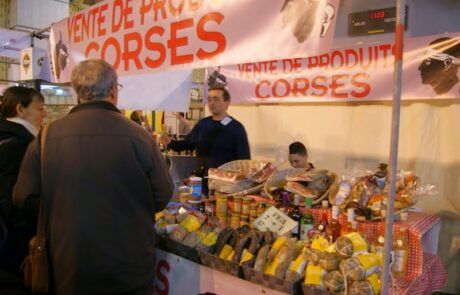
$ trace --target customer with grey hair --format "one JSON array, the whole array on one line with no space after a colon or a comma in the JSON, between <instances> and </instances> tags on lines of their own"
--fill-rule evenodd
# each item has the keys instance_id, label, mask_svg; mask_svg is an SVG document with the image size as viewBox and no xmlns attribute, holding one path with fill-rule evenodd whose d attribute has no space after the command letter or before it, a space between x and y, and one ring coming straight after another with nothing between
<instances>
[{"instance_id":1,"label":"customer with grey hair","mask_svg":"<svg viewBox=\"0 0 460 295\"><path fill-rule=\"evenodd\" d=\"M118 78L114 69L103 60L88 60L80 63L73 69L71 81L80 102L67 116L50 124L46 134L43 157L40 157L40 145L38 140L33 141L26 153L13 194L15 203L22 205L26 200L43 196L46 215L46 227L54 285L54 294L151 294L154 269L154 236L152 226L154 213L165 208L173 192L173 185L164 160L151 136L138 125L122 115L116 107L118 96ZM42 164L43 174L39 171Z\"/></svg>"}]
</instances>

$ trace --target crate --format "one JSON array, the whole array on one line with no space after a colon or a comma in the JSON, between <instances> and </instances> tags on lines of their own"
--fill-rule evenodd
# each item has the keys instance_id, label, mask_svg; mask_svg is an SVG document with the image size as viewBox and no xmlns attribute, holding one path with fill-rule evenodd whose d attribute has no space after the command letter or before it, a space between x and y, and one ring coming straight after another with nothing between
<instances>
[{"instance_id":1,"label":"crate","mask_svg":"<svg viewBox=\"0 0 460 295\"><path fill-rule=\"evenodd\" d=\"M323 289L309 285L301 284L302 292L302 294L307 295L327 295L332 294L325 289Z\"/></svg>"},{"instance_id":2,"label":"crate","mask_svg":"<svg viewBox=\"0 0 460 295\"><path fill-rule=\"evenodd\" d=\"M161 249L194 262L199 264L200 262L200 257L197 249L193 248L171 239L160 236L156 236L158 237L156 238L158 242L157 247Z\"/></svg>"},{"instance_id":3,"label":"crate","mask_svg":"<svg viewBox=\"0 0 460 295\"><path fill-rule=\"evenodd\" d=\"M264 287L282 292L289 294L300 294L300 280L292 282L269 275L263 273L255 270L253 268L246 266L242 266L243 271L245 279L253 283L260 285Z\"/></svg>"},{"instance_id":4,"label":"crate","mask_svg":"<svg viewBox=\"0 0 460 295\"><path fill-rule=\"evenodd\" d=\"M201 264L206 266L237 277L242 278L244 277L243 274L241 267L236 263L226 260L220 258L216 256L206 252L202 251L198 251L200 257L201 263Z\"/></svg>"}]
</instances>

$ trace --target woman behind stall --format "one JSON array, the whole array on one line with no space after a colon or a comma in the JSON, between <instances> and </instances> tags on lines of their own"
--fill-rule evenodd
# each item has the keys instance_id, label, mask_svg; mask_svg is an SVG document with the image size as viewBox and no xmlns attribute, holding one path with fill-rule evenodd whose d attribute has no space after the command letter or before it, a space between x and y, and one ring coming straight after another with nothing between
<instances>
[{"instance_id":1,"label":"woman behind stall","mask_svg":"<svg viewBox=\"0 0 460 295\"><path fill-rule=\"evenodd\" d=\"M37 204L28 204L22 212L12 205L12 190L17 178L23 157L29 144L37 135L45 115L44 106L44 96L34 89L20 86L13 86L5 90L0 106L0 220L0 224L4 225L0 232L0 290L4 287L14 287L14 282L22 283L22 275L20 266L28 251L28 243L36 230Z\"/></svg>"}]
</instances>

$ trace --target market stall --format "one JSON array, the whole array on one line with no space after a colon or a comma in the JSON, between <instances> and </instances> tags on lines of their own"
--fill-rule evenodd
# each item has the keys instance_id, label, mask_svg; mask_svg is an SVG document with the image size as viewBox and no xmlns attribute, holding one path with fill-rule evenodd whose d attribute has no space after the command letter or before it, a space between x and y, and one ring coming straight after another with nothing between
<instances>
[{"instance_id":1,"label":"market stall","mask_svg":"<svg viewBox=\"0 0 460 295\"><path fill-rule=\"evenodd\" d=\"M390 170L385 175L384 194L388 196L385 204L381 203L386 213L379 216L373 215L357 223L357 227L347 233L330 239L321 234L294 241L288 235L283 237L298 247L295 252L286 246L284 251L291 251L291 261L285 266L290 269L290 263L298 259L303 268L292 269L295 281L287 280L286 271L276 277L276 270L253 272L244 263L255 259L259 254L259 247L250 255L247 261L228 259L221 249L214 249L220 234L230 228L234 230L241 228L248 233L255 234L244 223L252 224L260 232L265 232L268 228L256 227L257 218L265 218L271 223L274 215L264 217L265 209L255 215L243 214L243 203L238 209L238 200L256 194L251 203L258 203L256 210L260 207L278 212L297 206L298 214L302 215L311 210L313 228L317 228L322 222L340 227L347 226L346 210L329 209L311 208L294 204L295 195L302 195L302 188L290 187L290 194L285 204L265 185L274 170L263 165L243 174L249 186L239 191L233 186L240 176L232 175L236 169L229 169L230 178L237 177L230 181L224 173L223 179L214 179L232 184L225 186L226 191L220 191L204 202L201 195L190 194L190 200L186 199L176 210L183 206L187 212L165 212L158 219L160 242L156 264L156 274L155 291L160 294L184 294L176 283L186 279L191 282L190 289L192 293L212 292L225 294L239 289L256 293L275 294L280 291L296 294L308 289L312 292L337 291L359 292L364 288L372 294L379 293L379 274L384 278L384 294L395 288L397 294L409 294L428 293L442 288L445 281L445 270L436 255L439 219L431 215L411 212L393 226L393 203L396 197L398 133L399 125L399 101L401 94L401 79L399 76L394 99L395 103L392 136ZM240 75L252 75L263 78L264 71L277 75L276 71L296 72L305 65L300 59L306 56L317 57L317 63L324 63L317 70L322 73L329 67L335 68L332 62L323 62L321 58L328 55L331 61L342 58L336 49L329 56L326 49L330 48L336 13L338 9L338 1L330 1L330 7L316 8L328 16L314 26L314 33L325 34L324 39L313 44L304 43L303 32L285 30L295 28L295 24L286 23L285 14L294 13L291 7L286 8L286 2L281 8L282 16L278 16L280 3L273 1L273 11L267 8L271 4L258 4L253 7L243 7L244 17L230 12L237 10L232 4L193 6L190 1L186 9L169 7L168 13L163 14L162 25L170 29L168 38L168 51L162 51L161 43L143 43L155 34L163 38L162 26L154 27L157 31L149 29L159 20L153 17L157 11L152 7L140 7L140 1L134 1L130 10L129 4L111 4L105 1L68 20L52 25L52 55L55 60L55 77L59 82L68 79L72 66L83 58L102 57L119 68L121 83L131 85L121 92L123 106L128 106L133 93L140 95L134 106L142 108L146 106L163 109L182 110L188 100L183 99L187 92L189 73L178 71L194 67L209 66L211 76L219 65L236 64ZM287 142L306 135L300 135L304 130L299 125L322 121L318 114L309 113L312 117L307 119L303 110L284 112L289 106L263 106L256 110L252 107L236 106L229 111L238 113L238 117L242 117L256 148L255 154L264 159L277 157L272 151L281 147L273 147L274 142ZM359 141L376 142L373 132L362 129L356 134L355 124L348 129L343 126L356 119L352 110L348 110L343 121L329 122L327 129L332 125L350 135L326 138L324 146L331 147L322 150L323 167L328 167L336 176L335 180L326 183L328 188L314 197L308 196L299 202L303 206L310 197L319 204L328 199L333 206L333 199L338 193L340 180L346 169L350 169L358 161L376 163L375 154L367 158L369 151L359 145ZM350 78L350 85L356 87L347 92L353 103L344 103L337 111L338 117L344 108L365 108L369 106L358 101L370 94L366 78L367 73L351 73L346 77L337 72L329 79L322 76L315 82L327 80L331 87L310 81L315 90L330 92L322 98L334 97L336 101L346 98L340 88L346 78ZM313 100L309 93L305 94L307 80L294 80L296 84L291 84L286 80L277 83L282 86L280 90L266 80L255 87L260 95L250 103L281 103L289 93L296 97L303 93L306 100L286 100L293 104ZM406 233L405 250L404 274L399 271L397 279L391 278L390 252L392 247L393 233L401 232L401 225ZM372 272L362 265L364 274L358 279L347 279L348 272L335 265L360 255L370 255L363 258L373 261ZM370 47L369 52L381 53L385 61L394 49L398 62L401 67L403 28L401 2L398 1L398 38L395 50L391 42L380 47ZM350 257L341 257L334 241L351 233L364 242L366 250L359 254L352 252ZM317 250L333 260L334 266L326 270L310 260L303 260L304 251L311 251L315 236L322 237L329 244L320 246ZM334 157L344 158L342 154L335 154L335 150L340 150L340 145L351 137L358 139L350 157L358 160L345 163L340 170L330 168ZM253 16L263 10L265 18L273 20L274 25L264 29L259 22L247 26L245 37L231 33L242 24L241 19L258 19ZM98 22L98 31L86 29L78 25L82 20L91 21L90 15L112 11L112 18L107 17L111 30L105 28ZM389 125L375 123L379 126L379 140L385 140L372 146L379 148L378 159L388 152ZM375 248L380 236L384 236L386 254L380 262L374 259ZM390 83L380 83L377 92L373 91L368 99L376 100L383 96L387 99ZM301 124L295 123L297 130L287 135L280 125L292 120L293 116L302 119ZM197 30L198 39L192 34L187 35L189 43L175 35L183 26ZM145 90L153 85L162 90L153 102L149 101L149 91L137 93L140 84ZM258 243L271 249L278 239L287 233L272 229L272 240ZM213 200L219 201L219 197L225 197L226 215L219 214L217 203L213 212ZM287 224L298 225L299 221L285 213L282 219ZM367 116L382 116L380 108L373 108L379 104L369 103L372 113ZM137 35L132 32L134 27L131 21L138 22L142 29ZM160 55L159 60L153 60L149 54L155 47ZM196 245L204 241L206 251L197 250L189 244ZM130 19L133 15L132 11L142 11L142 18ZM283 50L275 53L270 47L283 44ZM419 88L416 84L410 91L418 99ZM220 32L203 31L206 23ZM213 224L205 232L196 230L209 223ZM178 47L191 51L184 55L178 55ZM329 113L327 105L319 105L320 112ZM392 71L387 71L384 78L391 81ZM260 61L258 70L247 66ZM360 53L359 48L343 48L345 54L353 49ZM233 231L233 244L237 243L239 236ZM254 177L259 170L264 177L260 180ZM283 36L273 41L274 31ZM415 202L408 202L403 209L413 206ZM181 243L187 239L195 238L195 242ZM377 84L382 81L379 75L373 83ZM202 45L203 41L214 44L217 48L208 44ZM283 24L285 28L281 30L275 26ZM179 22L176 16L182 17L184 22ZM317 151L320 146L311 142ZM124 40L124 48L120 44L118 40ZM228 74L229 80L237 75ZM175 101L174 97L181 97L181 101ZM425 48L415 48L418 53ZM377 271L380 264L384 271ZM287 39L294 33L295 39ZM267 124L261 130L260 123ZM383 230L387 219L387 231ZM225 15L227 22L221 23ZM222 43L222 36L228 43ZM385 115L389 115L389 111L385 109ZM208 212L197 213L201 209ZM243 91L246 85L238 88ZM305 179L300 182L312 182ZM379 195L374 192L369 196ZM166 71L166 79L162 71ZM141 83L138 75L142 75ZM277 99L271 100L270 95ZM229 271L232 275L224 274ZM186 205L196 206L191 208Z\"/></svg>"},{"instance_id":2,"label":"market stall","mask_svg":"<svg viewBox=\"0 0 460 295\"><path fill-rule=\"evenodd\" d=\"M322 170L287 169L273 172L269 163L243 165L238 163L210 171L210 186L216 189L215 195L200 202L192 189L180 197L183 203L172 204L170 209L157 214L156 230L159 237L159 259L156 263L156 278L155 287L159 294L180 294L179 290L173 287L175 281L184 276L195 283L196 292L225 292L229 281L243 287L236 278L244 279L260 286L248 288L258 292L282 292L292 294L309 294L346 291L350 294L378 294L382 285L378 279L384 255L385 224L383 219L386 215L387 197L382 198L388 191L388 172L380 170L372 174L338 182L334 181L333 175ZM442 288L447 278L444 268L436 254L440 225L439 217L417 212L407 212L418 195L426 194L430 186L421 186L418 177L411 172L401 172L397 174L397 221L393 227L394 239L390 244L392 256L390 289L397 294L427 294ZM256 181L249 190L244 182L253 179L254 175L262 175L263 189ZM236 277L221 282L222 272ZM362 272L354 273L354 268L362 268ZM259 168L248 172L247 166ZM376 281L372 282L372 276L377 277ZM177 255L188 260L178 259ZM293 181L298 185L289 185ZM318 205L311 207L312 202Z\"/></svg>"}]
</instances>

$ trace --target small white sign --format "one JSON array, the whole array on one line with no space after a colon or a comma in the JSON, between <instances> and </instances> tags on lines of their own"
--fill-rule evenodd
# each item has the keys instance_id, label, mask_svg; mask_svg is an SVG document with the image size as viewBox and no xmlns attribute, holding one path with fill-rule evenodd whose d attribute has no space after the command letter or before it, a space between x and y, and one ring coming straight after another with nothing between
<instances>
[{"instance_id":1,"label":"small white sign","mask_svg":"<svg viewBox=\"0 0 460 295\"><path fill-rule=\"evenodd\" d=\"M39 79L40 77L41 69L44 63L46 53L43 49L32 47L21 50L21 54L20 61L21 66L20 67L20 80L26 80Z\"/></svg>"},{"instance_id":2,"label":"small white sign","mask_svg":"<svg viewBox=\"0 0 460 295\"><path fill-rule=\"evenodd\" d=\"M253 226L261 231L271 231L276 233L279 235L283 235L292 231L298 224L293 220L285 214L273 206L268 209L254 221Z\"/></svg>"}]
</instances>

